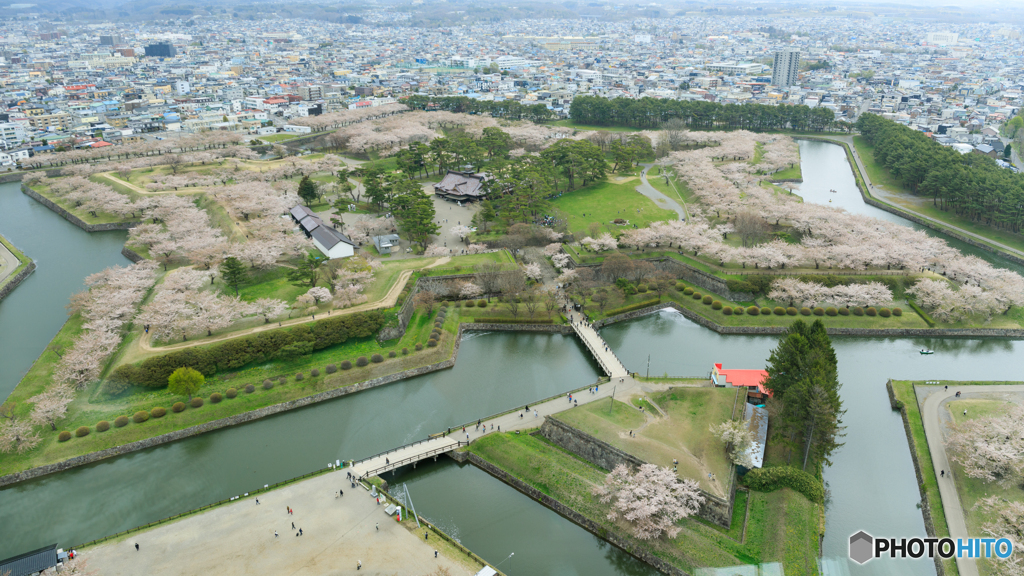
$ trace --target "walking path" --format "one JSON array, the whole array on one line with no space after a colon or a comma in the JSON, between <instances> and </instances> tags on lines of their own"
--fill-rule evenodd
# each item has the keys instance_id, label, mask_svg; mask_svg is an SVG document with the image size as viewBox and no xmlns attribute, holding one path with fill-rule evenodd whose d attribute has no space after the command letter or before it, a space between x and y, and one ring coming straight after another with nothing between
<instances>
[{"instance_id":1,"label":"walking path","mask_svg":"<svg viewBox=\"0 0 1024 576\"><path fill-rule=\"evenodd\" d=\"M961 391L961 398L979 397L982 393L1015 392L1024 392L1024 385L993 385L989 386L970 386L958 390L955 386L950 388L917 386L917 390L930 392L924 401L921 411L923 423L933 467L942 471L952 471L945 449L942 433L943 426L942 411L949 401L954 398L957 391ZM959 497L956 484L951 473L937 478L941 498L951 538L968 538L969 536L962 504ZM960 576L978 576L978 569L975 559L957 558L957 565Z\"/></svg>"},{"instance_id":2,"label":"walking path","mask_svg":"<svg viewBox=\"0 0 1024 576\"><path fill-rule=\"evenodd\" d=\"M165 346L155 347L151 346L151 335L145 334L137 340L139 348L146 352L155 352L172 351L232 339L258 332L317 321L312 317L300 317L276 323L265 324L252 328L233 332L212 338L182 342ZM408 280L416 269L409 269L401 272L397 282L392 286L384 297L374 302L362 304L348 308L331 310L337 314L348 314L381 308L388 308L393 306L397 303L397 299ZM426 269L447 264L452 259L446 256L437 259L432 263L419 269ZM321 314L322 319L330 314Z\"/></svg>"},{"instance_id":3,"label":"walking path","mask_svg":"<svg viewBox=\"0 0 1024 576\"><path fill-rule=\"evenodd\" d=\"M635 190L652 200L659 206L663 204L667 206L678 214L679 220L686 221L686 213L683 207L676 201L666 196L651 185L647 179L647 172L655 165L652 163L648 164L641 164L643 167L640 177L642 183Z\"/></svg>"},{"instance_id":4,"label":"walking path","mask_svg":"<svg viewBox=\"0 0 1024 576\"><path fill-rule=\"evenodd\" d=\"M573 329L587 347L607 375L613 379L620 378L629 374L621 362L603 339L581 314L573 311L569 315Z\"/></svg>"},{"instance_id":5,"label":"walking path","mask_svg":"<svg viewBox=\"0 0 1024 576\"><path fill-rule=\"evenodd\" d=\"M1024 256L1024 252L996 241L986 236L975 233L937 219L927 216L916 211L899 205L898 200L907 201L908 195L895 193L876 186L870 180L866 169L853 142L853 136L833 136L829 138L844 142L850 145L854 158L867 185L871 194L877 198L890 204L894 204L899 208L913 214L916 217L931 222L938 226L940 230L944 228L952 230L958 233L984 242L1018 256Z\"/></svg>"},{"instance_id":6,"label":"walking path","mask_svg":"<svg viewBox=\"0 0 1024 576\"><path fill-rule=\"evenodd\" d=\"M147 575L214 574L225 576L260 574L311 576L381 574L427 574L444 567L451 575L470 576L482 567L444 543L436 533L425 538L424 529L397 523L363 488L352 489L344 473L327 473L259 495L257 506L255 498L246 498L145 531L79 551L89 568L107 576ZM344 490L344 496L336 497L339 489ZM361 562L362 570L357 572L357 562ZM435 549L440 551L438 558L434 558Z\"/></svg>"},{"instance_id":7,"label":"walking path","mask_svg":"<svg viewBox=\"0 0 1024 576\"><path fill-rule=\"evenodd\" d=\"M0 285L2 285L8 277L12 275L14 271L19 267L20 262L16 255L11 252L3 243L0 243Z\"/></svg>"}]
</instances>

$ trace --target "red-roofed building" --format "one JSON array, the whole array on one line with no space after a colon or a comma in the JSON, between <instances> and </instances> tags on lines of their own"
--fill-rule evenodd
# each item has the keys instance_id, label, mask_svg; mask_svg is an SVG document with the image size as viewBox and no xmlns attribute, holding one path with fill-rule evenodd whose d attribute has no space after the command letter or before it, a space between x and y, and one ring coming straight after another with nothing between
<instances>
[{"instance_id":1,"label":"red-roofed building","mask_svg":"<svg viewBox=\"0 0 1024 576\"><path fill-rule=\"evenodd\" d=\"M763 370L739 369L724 369L721 363L715 363L711 372L711 379L716 386L723 387L729 385L737 387L744 387L748 389L748 399L763 401L765 397L771 396L770 392L764 388L764 383L768 377L767 371Z\"/></svg>"}]
</instances>

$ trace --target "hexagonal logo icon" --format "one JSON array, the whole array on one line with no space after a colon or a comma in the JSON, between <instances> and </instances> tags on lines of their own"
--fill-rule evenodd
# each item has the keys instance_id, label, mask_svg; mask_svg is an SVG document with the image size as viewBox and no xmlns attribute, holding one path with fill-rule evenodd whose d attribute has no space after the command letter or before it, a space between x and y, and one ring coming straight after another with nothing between
<instances>
[{"instance_id":1,"label":"hexagonal logo icon","mask_svg":"<svg viewBox=\"0 0 1024 576\"><path fill-rule=\"evenodd\" d=\"M873 558L873 537L864 531L859 531L851 536L849 540L849 555L851 559L860 564L863 564Z\"/></svg>"}]
</instances>

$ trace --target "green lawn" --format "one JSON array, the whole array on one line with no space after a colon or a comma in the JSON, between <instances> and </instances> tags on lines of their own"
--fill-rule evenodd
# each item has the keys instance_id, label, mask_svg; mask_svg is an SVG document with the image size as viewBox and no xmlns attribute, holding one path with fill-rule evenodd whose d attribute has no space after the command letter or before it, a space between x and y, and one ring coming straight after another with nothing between
<instances>
[{"instance_id":1,"label":"green lawn","mask_svg":"<svg viewBox=\"0 0 1024 576\"><path fill-rule=\"evenodd\" d=\"M292 302L300 295L308 291L307 287L293 285L287 280L286 275L290 268L279 266L267 270L249 269L249 281L238 290L240 298L247 301L254 301L260 298L275 298L288 302ZM225 294L233 294L233 290L223 285L222 290Z\"/></svg>"},{"instance_id":2,"label":"green lawn","mask_svg":"<svg viewBox=\"0 0 1024 576\"><path fill-rule=\"evenodd\" d=\"M589 235L589 224L598 223L603 231L615 232L625 228L612 223L614 219L621 218L627 220L630 226L644 227L652 222L674 220L677 216L674 211L658 208L655 203L635 190L640 180L632 180L623 184L616 184L609 182L598 183L563 195L552 201L552 205L566 217L570 231L579 238Z\"/></svg>"},{"instance_id":3,"label":"green lawn","mask_svg":"<svg viewBox=\"0 0 1024 576\"><path fill-rule=\"evenodd\" d=\"M278 133L270 135L258 136L257 135L257 139L261 140L268 143L277 143L294 139L304 135L300 134L284 133Z\"/></svg>"},{"instance_id":4,"label":"green lawn","mask_svg":"<svg viewBox=\"0 0 1024 576\"><path fill-rule=\"evenodd\" d=\"M36 185L31 188L41 195L80 219L87 224L96 224L119 223L129 221L131 219L125 219L114 215L101 212L97 212L95 216L76 206L71 202L63 198L49 192L49 186L43 185Z\"/></svg>"},{"instance_id":5,"label":"green lawn","mask_svg":"<svg viewBox=\"0 0 1024 576\"><path fill-rule=\"evenodd\" d=\"M658 557L690 573L701 567L720 567L776 561L783 562L786 575L816 574L819 508L794 491L783 489L770 493L750 492L750 515L745 542L741 544L734 537L740 533L735 524L744 517L741 509L734 510L734 525L726 531L693 517L680 521L681 532L672 541L664 537L651 541L638 541L631 537L624 521L607 520L608 505L601 504L591 492L592 488L602 483L606 472L552 445L542 438L528 435L492 434L475 441L469 448L474 453L569 507L601 526L640 546L645 547Z\"/></svg>"},{"instance_id":6,"label":"green lawn","mask_svg":"<svg viewBox=\"0 0 1024 576\"><path fill-rule=\"evenodd\" d=\"M874 186L885 188L894 192L904 192L902 184L899 179L894 176L882 166L876 163L874 156L874 147L867 142L863 136L853 136L854 145L867 173L868 178Z\"/></svg>"},{"instance_id":7,"label":"green lawn","mask_svg":"<svg viewBox=\"0 0 1024 576\"><path fill-rule=\"evenodd\" d=\"M619 132L636 132L640 131L634 128L617 126L602 126L578 124L570 119L565 119L546 123L542 125L553 126L559 126L577 129L578 130L598 131Z\"/></svg>"},{"instance_id":8,"label":"green lawn","mask_svg":"<svg viewBox=\"0 0 1024 576\"><path fill-rule=\"evenodd\" d=\"M57 432L42 427L38 428L42 441L39 446L23 454L6 454L0 461L0 474L7 474L170 432L199 424L413 368L439 362L450 357L459 323L459 310L451 308L446 318L438 347L415 351L415 343L425 344L432 328L436 309L429 319L422 311L416 311L403 338L379 344L372 338L352 340L291 361L275 360L246 366L234 371L215 374L207 379L197 396L207 399L204 406L174 413L169 410L174 402L185 400L163 389L134 388L121 396L111 397L102 392L102 382L95 383L81 393L71 405L67 416L58 423L58 430L74 430L80 426L90 427L90 435L61 443L57 441ZM54 352L47 350L36 362L12 393L7 402L17 402L17 414L27 413L31 407L23 401L41 391L43 384L49 382L58 358ZM139 424L133 422L122 428L113 427L105 432L96 432L95 424L102 420L112 421L119 415L131 416L138 411L158 407L169 409L166 416ZM347 360L354 362L360 356L370 356L375 353L383 354L385 361L336 372L330 375L326 374L325 366ZM75 317L67 323L54 340L55 344L66 345L81 331L81 320ZM238 389L238 397L215 404L208 400L213 392L224 393L229 387ZM270 391L261 387L265 379L273 379L276 383ZM247 394L243 389L249 383L257 387L253 393ZM315 368L321 372L314 378L310 371ZM305 378L297 381L296 374L302 372ZM409 350L407 355L402 354L403 347ZM387 358L393 350L396 358Z\"/></svg>"},{"instance_id":9,"label":"green lawn","mask_svg":"<svg viewBox=\"0 0 1024 576\"><path fill-rule=\"evenodd\" d=\"M666 413L667 417L659 416L632 437L628 433L639 429L646 419L640 411L622 402L596 402L557 415L566 423L645 461L669 468L675 458L679 461L679 477L697 480L706 491L722 496L726 493L730 467L724 445L709 433L710 426L730 419L737 392L731 388L700 387L696 388L678 388L668 392L649 395L650 399ZM649 415L657 414L650 403L641 398L633 398L634 405L642 405ZM710 472L716 474L718 481L713 484L706 475Z\"/></svg>"}]
</instances>

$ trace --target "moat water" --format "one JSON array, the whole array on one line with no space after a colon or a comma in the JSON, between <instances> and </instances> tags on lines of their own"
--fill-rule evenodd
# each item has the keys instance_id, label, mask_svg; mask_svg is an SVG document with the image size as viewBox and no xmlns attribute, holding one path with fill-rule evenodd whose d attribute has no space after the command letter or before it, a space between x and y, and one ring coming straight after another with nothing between
<instances>
[{"instance_id":1,"label":"moat water","mask_svg":"<svg viewBox=\"0 0 1024 576\"><path fill-rule=\"evenodd\" d=\"M596 366L576 339L556 335L495 333L469 335L462 344L457 365L447 370L5 488L0 491L0 559L58 541L63 546L91 540L315 470L339 459L357 459L421 438L428 433L592 383L599 374ZM925 535L914 472L899 415L890 409L884 385L888 378L973 379L983 365L985 379L1014 379L1024 344L1003 339L835 338L845 409L846 438L824 475L830 489L823 556L845 558L847 537L858 529L881 535L906 536ZM654 575L651 569L477 469L442 459L399 474L394 480L406 482L418 510L490 562L509 568L511 574ZM6 396L61 326L68 297L83 287L82 278L111 264L128 263L119 253L125 233L86 234L20 193L17 184L0 185L0 232L39 263L40 269L0 304L0 393ZM763 366L777 338L719 335L668 311L607 327L602 333L628 368L644 371L650 354L652 375L706 376L713 361L746 367ZM862 203L841 147L801 141L804 183L799 191L807 202L843 198L843 207L892 220L898 218ZM848 565L852 574L935 574L930 561L874 562L863 567ZM917 354L922 346L936 350L932 357ZM983 253L998 265L1018 269ZM979 252L953 240L955 247Z\"/></svg>"}]
</instances>

